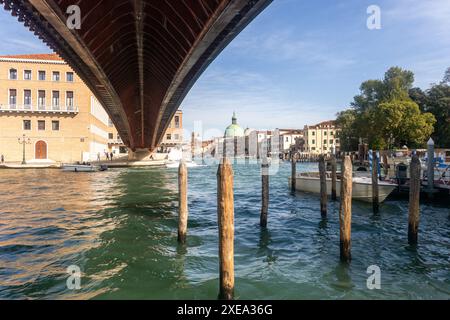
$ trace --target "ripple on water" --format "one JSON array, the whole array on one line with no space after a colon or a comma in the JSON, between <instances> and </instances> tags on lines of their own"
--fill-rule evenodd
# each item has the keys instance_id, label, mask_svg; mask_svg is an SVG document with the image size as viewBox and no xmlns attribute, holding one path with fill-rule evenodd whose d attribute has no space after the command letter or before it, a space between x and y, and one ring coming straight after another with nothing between
<instances>
[{"instance_id":1,"label":"ripple on water","mask_svg":"<svg viewBox=\"0 0 450 320\"><path fill-rule=\"evenodd\" d=\"M12 299L16 298L101 299L115 298L182 299L216 299L218 287L218 239L216 200L216 167L189 169L189 214L188 245L177 245L177 170L150 168L113 169L107 172L81 175L51 170L42 170L38 172L0 170L0 181L8 181L8 190L0 190L0 262L0 298ZM316 195L300 193L292 195L288 189L289 165L283 165L276 176L271 176L269 227L263 231L259 226L260 204L260 168L255 165L249 167L235 166L235 244L236 296L241 299L413 299L450 299L450 222L448 209L422 204L420 243L415 249L407 245L407 202L391 201L382 205L380 215L372 215L370 205L355 202L353 206L352 245L353 261L349 266L339 263L339 204L330 201L328 219L322 221L319 210L319 200ZM79 265L83 273L81 291L73 292L66 289L67 269L71 265ZM367 269L371 265L379 265L382 271L382 290L373 291L366 289ZM300 164L298 171L315 169L316 165Z\"/></svg>"}]
</instances>

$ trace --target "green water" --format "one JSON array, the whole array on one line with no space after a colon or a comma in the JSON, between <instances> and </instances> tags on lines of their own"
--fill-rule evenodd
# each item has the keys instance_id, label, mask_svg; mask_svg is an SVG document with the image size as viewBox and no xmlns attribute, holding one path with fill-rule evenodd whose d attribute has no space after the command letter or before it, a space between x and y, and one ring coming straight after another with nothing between
<instances>
[{"instance_id":1,"label":"green water","mask_svg":"<svg viewBox=\"0 0 450 320\"><path fill-rule=\"evenodd\" d=\"M218 291L218 238L216 208L216 166L189 169L189 215L188 246L177 246L177 171L159 168L116 169L101 173L65 173L55 170L0 171L0 299L216 299ZM288 188L289 164L281 166L279 173L271 178L269 225L267 231L259 228L260 186L259 166L235 166L235 248L236 296L240 299L450 299L450 209L423 204L418 248L407 245L407 201L390 201L384 204L378 217L371 214L371 205L354 202L353 215L353 260L349 267L339 262L339 240L338 203L330 203L328 221L321 220L318 196L299 193L292 195ZM68 290L66 283L69 274L65 272L69 265L78 265L82 271L81 290ZM381 269L381 290L367 289L367 267L377 264ZM310 165L301 164L298 170L306 170Z\"/></svg>"}]
</instances>

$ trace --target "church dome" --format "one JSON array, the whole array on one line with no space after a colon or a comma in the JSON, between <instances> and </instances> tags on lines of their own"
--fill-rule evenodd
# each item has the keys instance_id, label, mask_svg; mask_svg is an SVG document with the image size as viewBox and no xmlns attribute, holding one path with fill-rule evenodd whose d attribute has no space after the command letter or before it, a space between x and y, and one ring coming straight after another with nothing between
<instances>
[{"instance_id":1,"label":"church dome","mask_svg":"<svg viewBox=\"0 0 450 320\"><path fill-rule=\"evenodd\" d=\"M232 120L232 124L226 128L225 134L224 137L226 138L243 137L244 135L244 131L237 123L237 118L235 113L234 112Z\"/></svg>"}]
</instances>

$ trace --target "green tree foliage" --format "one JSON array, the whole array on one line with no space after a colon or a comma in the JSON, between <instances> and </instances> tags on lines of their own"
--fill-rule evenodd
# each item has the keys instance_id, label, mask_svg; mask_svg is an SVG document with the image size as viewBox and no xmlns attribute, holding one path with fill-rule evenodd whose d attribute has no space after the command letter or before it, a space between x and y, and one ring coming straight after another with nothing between
<instances>
[{"instance_id":1,"label":"green tree foliage","mask_svg":"<svg viewBox=\"0 0 450 320\"><path fill-rule=\"evenodd\" d=\"M450 85L450 66L446 71L446 72L443 79L442 84L446 84Z\"/></svg>"},{"instance_id":2,"label":"green tree foliage","mask_svg":"<svg viewBox=\"0 0 450 320\"><path fill-rule=\"evenodd\" d=\"M399 146L406 145L413 148L421 147L426 140L430 137L434 129L433 126L436 121L431 113L421 113L418 105L412 101L404 100L393 100L393 101L381 103L379 106L371 110L371 119L373 119L373 124L374 134L369 141L374 149L387 149L393 146Z\"/></svg>"},{"instance_id":3,"label":"green tree foliage","mask_svg":"<svg viewBox=\"0 0 450 320\"><path fill-rule=\"evenodd\" d=\"M396 67L392 67L386 72L383 80L368 80L361 84L360 94L356 96L351 104L352 108L338 114L337 123L342 127L341 142L344 150L356 150L358 138L363 138L374 149L383 149L403 146L416 147L423 146L433 131L433 126L436 121L433 115L429 113L423 113L418 104L409 96L410 91L416 95L417 101L425 98L422 91L412 88L414 81L414 74L410 71Z\"/></svg>"},{"instance_id":4,"label":"green tree foliage","mask_svg":"<svg viewBox=\"0 0 450 320\"><path fill-rule=\"evenodd\" d=\"M442 82L438 84L434 84L431 88L424 92L417 88L413 88L410 92L411 97L420 107L422 111L432 113L436 119L436 122L434 134L432 136L435 142L438 147L446 148L450 148L450 68L448 68Z\"/></svg>"},{"instance_id":5,"label":"green tree foliage","mask_svg":"<svg viewBox=\"0 0 450 320\"><path fill-rule=\"evenodd\" d=\"M344 150L357 150L359 141L358 135L358 131L355 124L357 116L357 112L353 109L349 109L339 113L337 119L337 127L341 128L340 139L341 148Z\"/></svg>"}]
</instances>

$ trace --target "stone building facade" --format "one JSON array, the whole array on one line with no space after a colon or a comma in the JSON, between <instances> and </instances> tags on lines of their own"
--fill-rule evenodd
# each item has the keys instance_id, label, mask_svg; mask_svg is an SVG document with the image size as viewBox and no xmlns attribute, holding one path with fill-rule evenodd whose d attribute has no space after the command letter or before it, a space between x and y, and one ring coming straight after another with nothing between
<instances>
[{"instance_id":1,"label":"stone building facade","mask_svg":"<svg viewBox=\"0 0 450 320\"><path fill-rule=\"evenodd\" d=\"M340 129L336 125L335 121L326 121L312 126L305 126L304 131L304 138L306 142L306 152L313 154L324 154L331 153L334 147L336 152L340 151Z\"/></svg>"},{"instance_id":2,"label":"stone building facade","mask_svg":"<svg viewBox=\"0 0 450 320\"><path fill-rule=\"evenodd\" d=\"M0 153L6 162L21 162L24 154L21 142L25 142L25 159L27 163L70 163L96 161L100 155L101 160L106 159L106 153L113 152L115 158L127 156L128 151L106 112L90 90L65 61L55 54L34 54L24 55L0 56ZM182 112L178 110L164 136L161 146L168 147L183 144Z\"/></svg>"}]
</instances>

